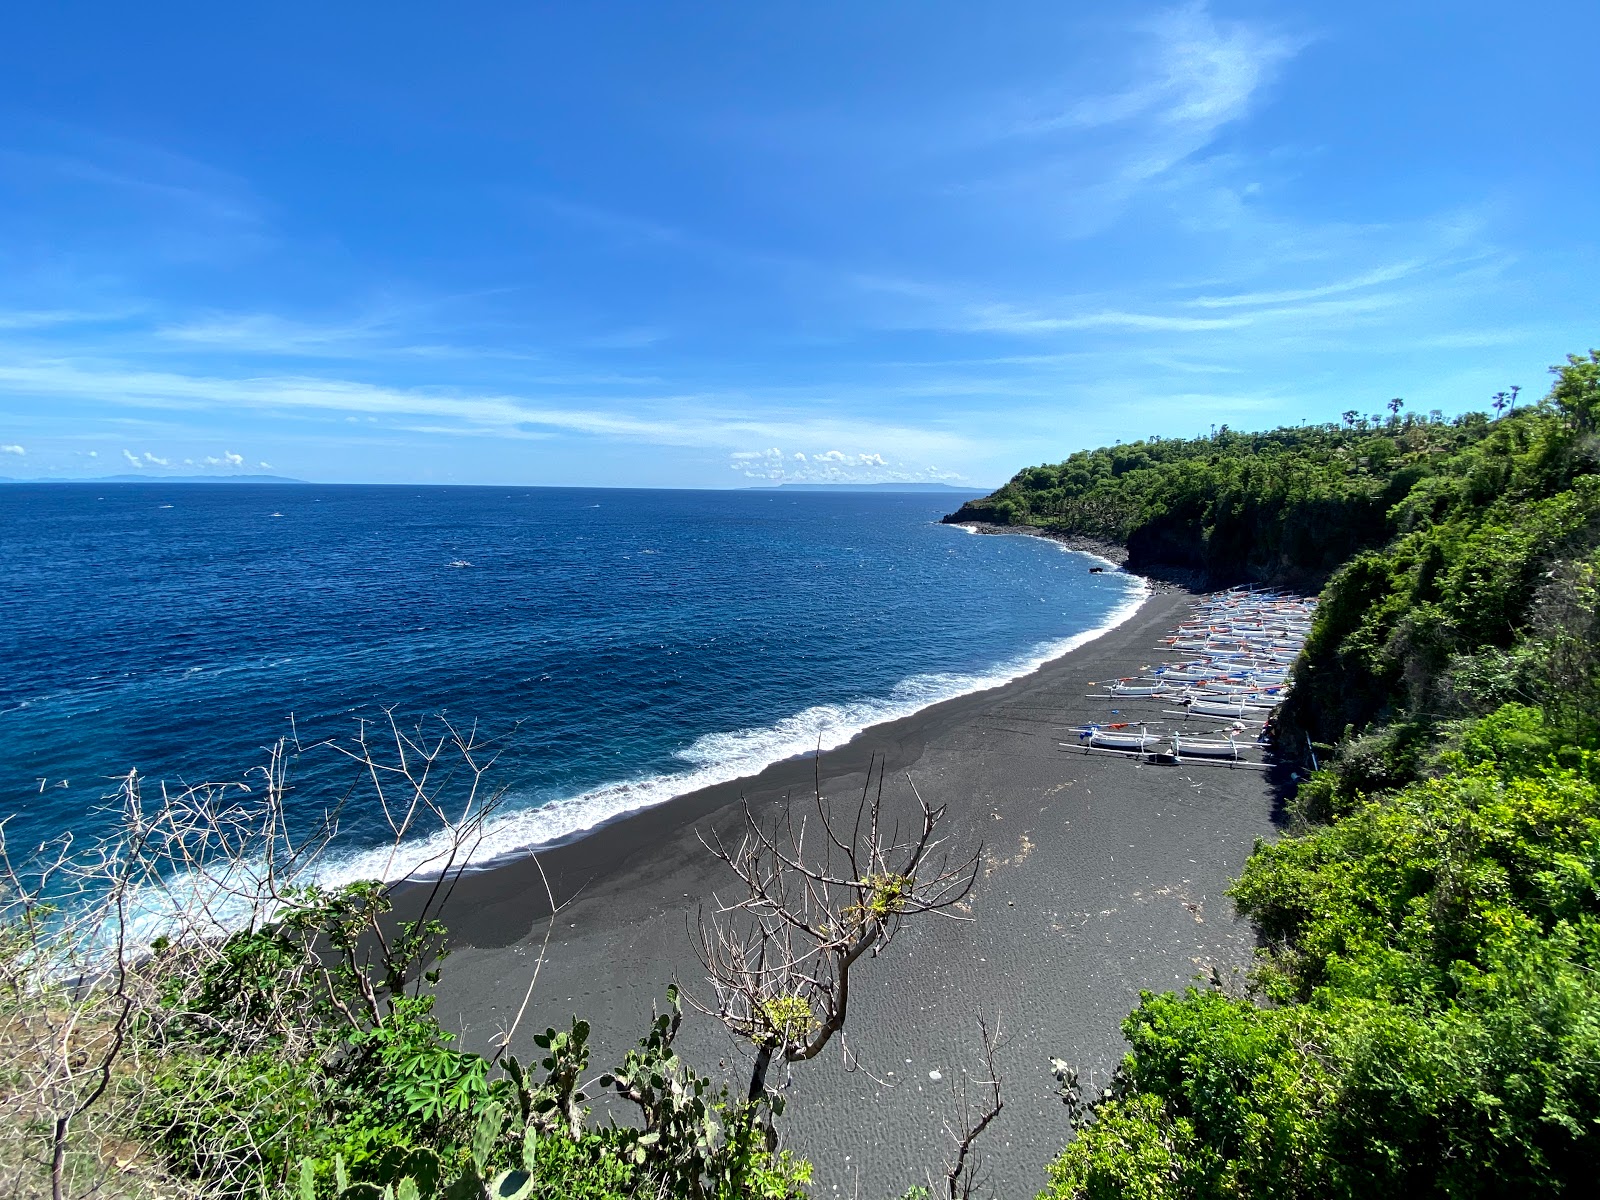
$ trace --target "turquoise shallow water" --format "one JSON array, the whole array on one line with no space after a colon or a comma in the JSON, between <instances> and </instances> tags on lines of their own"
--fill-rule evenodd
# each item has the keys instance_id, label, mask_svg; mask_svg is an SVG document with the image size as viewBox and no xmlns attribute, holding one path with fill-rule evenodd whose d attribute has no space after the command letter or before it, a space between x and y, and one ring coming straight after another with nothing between
<instances>
[{"instance_id":1,"label":"turquoise shallow water","mask_svg":"<svg viewBox=\"0 0 1600 1200\"><path fill-rule=\"evenodd\" d=\"M1137 581L1117 574L1089 575L1087 558L1040 539L974 536L936 522L957 501L942 496L552 489L151 485L16 485L0 488L0 577L6 618L0 631L0 813L12 813L12 845L96 827L107 778L136 767L148 778L235 778L294 720L304 736L343 734L389 705L409 719L442 710L497 731L521 722L495 772L509 798L479 852L484 861L569 835L616 815L847 738L864 727L1020 674L1116 619L1140 593ZM343 817L337 870L370 874L368 850L386 838L376 811L357 808ZM305 819L324 810L339 782L313 768L289 802Z\"/></svg>"}]
</instances>

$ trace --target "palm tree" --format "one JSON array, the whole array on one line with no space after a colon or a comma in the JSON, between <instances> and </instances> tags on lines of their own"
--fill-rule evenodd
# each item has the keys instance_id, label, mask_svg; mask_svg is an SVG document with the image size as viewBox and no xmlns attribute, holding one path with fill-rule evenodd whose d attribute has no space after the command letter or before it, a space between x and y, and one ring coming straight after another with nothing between
<instances>
[{"instance_id":1,"label":"palm tree","mask_svg":"<svg viewBox=\"0 0 1600 1200\"><path fill-rule=\"evenodd\" d=\"M1341 415L1343 420L1346 425L1353 428L1359 415L1358 410L1351 409L1344 411Z\"/></svg>"},{"instance_id":2,"label":"palm tree","mask_svg":"<svg viewBox=\"0 0 1600 1200\"><path fill-rule=\"evenodd\" d=\"M1501 415L1509 402L1508 392L1502 391L1494 394L1493 398L1493 407L1497 416Z\"/></svg>"},{"instance_id":3,"label":"palm tree","mask_svg":"<svg viewBox=\"0 0 1600 1200\"><path fill-rule=\"evenodd\" d=\"M1387 407L1392 417L1397 417L1400 409L1404 404L1403 398L1395 397L1388 401Z\"/></svg>"}]
</instances>

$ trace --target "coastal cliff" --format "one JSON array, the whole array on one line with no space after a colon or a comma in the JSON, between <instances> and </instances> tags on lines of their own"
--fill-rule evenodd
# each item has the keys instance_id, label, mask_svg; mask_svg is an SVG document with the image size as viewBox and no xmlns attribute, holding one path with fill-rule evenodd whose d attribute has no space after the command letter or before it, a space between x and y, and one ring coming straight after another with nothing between
<instances>
[{"instance_id":1,"label":"coastal cliff","mask_svg":"<svg viewBox=\"0 0 1600 1200\"><path fill-rule=\"evenodd\" d=\"M993 494L966 502L944 521L1000 528L1021 528L1124 547L1129 570L1207 587L1253 582L1316 590L1352 555L1385 542L1399 530L1391 516L1396 505L1431 478L1457 469L1459 458L1488 436L1492 423L1480 413L1445 422L1439 414L1402 416L1397 407L1386 416L1347 414L1343 423L1292 427L1248 435L1224 428L1207 438L1148 440L1075 453L1063 462L1026 468Z\"/></svg>"}]
</instances>

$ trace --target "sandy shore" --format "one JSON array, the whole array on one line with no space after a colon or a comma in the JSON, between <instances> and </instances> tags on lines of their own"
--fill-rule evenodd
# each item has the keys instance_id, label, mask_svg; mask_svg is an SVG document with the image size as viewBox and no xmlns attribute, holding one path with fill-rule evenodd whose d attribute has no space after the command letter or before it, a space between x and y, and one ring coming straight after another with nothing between
<instances>
[{"instance_id":1,"label":"sandy shore","mask_svg":"<svg viewBox=\"0 0 1600 1200\"><path fill-rule=\"evenodd\" d=\"M1258 837L1272 835L1274 805L1262 772L1206 765L1154 766L1061 748L1075 723L1107 717L1108 703L1086 699L1086 682L1131 674L1150 659L1155 640L1188 613L1189 597L1162 591L1119 628L1008 685L946 702L868 731L820 759L779 763L756 777L704 790L623 819L540 858L565 907L518 1043L525 1059L531 1033L581 1014L594 1025L595 1067L611 1065L640 1034L669 980L704 991L686 926L698 903L729 887L729 874L701 847L696 829L738 830L741 793L759 809L811 796L815 771L830 798L856 794L874 757L885 761L896 803L905 801L907 773L930 802L948 804L947 833L956 845L985 847L969 923L933 919L907 928L885 956L858 965L847 1032L860 1069L847 1072L836 1053L795 1069L783 1128L785 1144L816 1162L815 1196L891 1197L941 1171L947 1143L941 1121L956 1111L949 1084L976 1061L976 1012L999 1021L1007 1040L1000 1054L1007 1106L982 1143L994 1196L1032 1196L1067 1133L1048 1060L1059 1055L1101 1081L1124 1050L1118 1025L1144 989L1177 989L1218 967L1225 974L1247 963L1253 939L1223 893ZM511 1020L527 986L548 910L536 867L520 862L461 881L445 916L456 945L440 986L439 1015L479 1049ZM679 1039L682 1051L701 1071L739 1078L739 1047L713 1021L690 1016Z\"/></svg>"}]
</instances>

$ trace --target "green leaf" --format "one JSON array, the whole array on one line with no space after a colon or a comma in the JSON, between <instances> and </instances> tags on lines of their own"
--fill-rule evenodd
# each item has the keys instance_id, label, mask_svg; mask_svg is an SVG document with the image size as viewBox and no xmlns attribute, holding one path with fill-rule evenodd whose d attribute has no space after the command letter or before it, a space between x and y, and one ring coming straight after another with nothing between
<instances>
[{"instance_id":1,"label":"green leaf","mask_svg":"<svg viewBox=\"0 0 1600 1200\"><path fill-rule=\"evenodd\" d=\"M480 1175L473 1165L468 1164L462 1174L447 1187L441 1195L440 1200L484 1200L484 1186Z\"/></svg>"},{"instance_id":2,"label":"green leaf","mask_svg":"<svg viewBox=\"0 0 1600 1200\"><path fill-rule=\"evenodd\" d=\"M496 1142L500 1135L504 1120L504 1111L498 1103L491 1103L485 1107L473 1132L471 1148L472 1161L480 1174L485 1172L491 1160Z\"/></svg>"}]
</instances>

